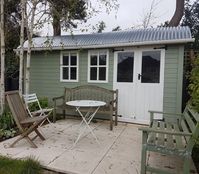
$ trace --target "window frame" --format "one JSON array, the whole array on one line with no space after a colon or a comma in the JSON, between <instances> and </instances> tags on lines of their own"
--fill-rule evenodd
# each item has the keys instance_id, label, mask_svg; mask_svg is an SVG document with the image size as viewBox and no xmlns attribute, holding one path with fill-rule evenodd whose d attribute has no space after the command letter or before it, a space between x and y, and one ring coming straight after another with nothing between
<instances>
[{"instance_id":1,"label":"window frame","mask_svg":"<svg viewBox=\"0 0 199 174\"><path fill-rule=\"evenodd\" d=\"M67 51L65 52L61 52L60 57L60 82L79 82L79 52L75 51ZM64 67L68 67L69 69L69 79L63 79L63 71L62 71ZM72 67L76 67L77 69L76 75L76 79L74 80L72 79L71 81L71 69ZM77 58L77 64L75 65L71 65L71 59L70 61L71 55L72 54L76 54ZM65 55L68 54L69 58L69 60L67 61L69 61L68 65L63 65L63 56Z\"/></svg>"},{"instance_id":2,"label":"window frame","mask_svg":"<svg viewBox=\"0 0 199 174\"><path fill-rule=\"evenodd\" d=\"M88 83L108 83L109 66L109 51L107 50L89 50L88 53L88 72L87 79ZM106 65L99 65L99 58L100 52L106 52ZM107 79L103 80L99 80L99 67L105 67L106 69L106 73L105 78ZM97 69L97 80L92 80L90 79L91 67L96 67ZM97 65L90 65L91 61L91 55L97 55Z\"/></svg>"}]
</instances>

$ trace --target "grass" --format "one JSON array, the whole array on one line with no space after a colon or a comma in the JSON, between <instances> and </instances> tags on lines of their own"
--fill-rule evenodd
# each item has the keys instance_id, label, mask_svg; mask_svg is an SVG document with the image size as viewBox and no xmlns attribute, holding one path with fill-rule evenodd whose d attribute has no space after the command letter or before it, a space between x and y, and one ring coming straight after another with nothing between
<instances>
[{"instance_id":1,"label":"grass","mask_svg":"<svg viewBox=\"0 0 199 174\"><path fill-rule=\"evenodd\" d=\"M5 157L0 156L0 174L42 174L42 168L39 162L36 160L32 158L28 158L24 160L20 160L12 159Z\"/></svg>"}]
</instances>

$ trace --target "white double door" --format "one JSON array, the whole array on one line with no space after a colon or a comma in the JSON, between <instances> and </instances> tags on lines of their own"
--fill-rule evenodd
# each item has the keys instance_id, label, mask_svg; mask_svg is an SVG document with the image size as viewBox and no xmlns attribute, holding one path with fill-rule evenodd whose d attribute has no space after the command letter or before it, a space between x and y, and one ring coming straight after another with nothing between
<instances>
[{"instance_id":1,"label":"white double door","mask_svg":"<svg viewBox=\"0 0 199 174\"><path fill-rule=\"evenodd\" d=\"M150 119L149 110L153 110L162 111L163 107L164 68L164 62L165 52L164 50L150 49L136 49L132 50L119 51L114 53L114 71L113 88L119 90L118 101L118 114L122 116L118 120L123 121L148 124Z\"/></svg>"}]
</instances>

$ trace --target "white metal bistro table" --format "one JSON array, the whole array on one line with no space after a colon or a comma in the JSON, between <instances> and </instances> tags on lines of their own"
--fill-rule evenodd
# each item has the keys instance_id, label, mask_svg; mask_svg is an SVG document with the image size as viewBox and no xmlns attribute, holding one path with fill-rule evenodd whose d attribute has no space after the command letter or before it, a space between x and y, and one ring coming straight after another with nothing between
<instances>
[{"instance_id":1,"label":"white metal bistro table","mask_svg":"<svg viewBox=\"0 0 199 174\"><path fill-rule=\"evenodd\" d=\"M88 100L73 100L75 101L70 101L65 103L70 106L74 106L75 107L77 112L79 113L82 118L82 120L79 126L79 131L80 129L79 134L75 142L74 143L73 148L76 145L80 138L83 134L86 128L87 127L90 132L93 136L98 144L99 144L99 142L96 136L93 131L89 125L91 121L101 106L107 105L106 104L106 103L102 101ZM80 108L88 108L88 110L86 114L84 116L80 110ZM80 128L83 127L82 131Z\"/></svg>"}]
</instances>

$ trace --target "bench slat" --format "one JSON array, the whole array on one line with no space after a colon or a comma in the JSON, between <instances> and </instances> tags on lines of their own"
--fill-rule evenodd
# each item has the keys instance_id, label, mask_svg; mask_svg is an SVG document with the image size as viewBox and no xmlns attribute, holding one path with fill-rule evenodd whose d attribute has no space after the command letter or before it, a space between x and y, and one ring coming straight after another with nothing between
<instances>
[{"instance_id":1,"label":"bench slat","mask_svg":"<svg viewBox=\"0 0 199 174\"><path fill-rule=\"evenodd\" d=\"M183 132L190 132L189 129L188 129L184 119L182 120L181 121L181 125ZM190 137L185 137L186 141L188 142Z\"/></svg>"},{"instance_id":2,"label":"bench slat","mask_svg":"<svg viewBox=\"0 0 199 174\"><path fill-rule=\"evenodd\" d=\"M183 149L184 147L184 142L182 140L185 138L181 136L175 136L176 148L179 149ZM174 130L178 132L180 132L179 126L175 124L174 125Z\"/></svg>"},{"instance_id":3,"label":"bench slat","mask_svg":"<svg viewBox=\"0 0 199 174\"><path fill-rule=\"evenodd\" d=\"M191 114L198 123L199 121L199 114L193 110L189 108L186 108Z\"/></svg>"},{"instance_id":4,"label":"bench slat","mask_svg":"<svg viewBox=\"0 0 199 174\"><path fill-rule=\"evenodd\" d=\"M150 133L149 136L148 143L151 144L155 144L156 140L156 135L158 134L154 133ZM158 127L158 122L156 121L155 120L152 124L152 128L157 129Z\"/></svg>"},{"instance_id":5,"label":"bench slat","mask_svg":"<svg viewBox=\"0 0 199 174\"><path fill-rule=\"evenodd\" d=\"M192 133L194 132L196 126L188 112L184 112L184 114L183 114L186 121Z\"/></svg>"},{"instance_id":6,"label":"bench slat","mask_svg":"<svg viewBox=\"0 0 199 174\"><path fill-rule=\"evenodd\" d=\"M167 145L167 147L172 148L174 148L174 143L173 136L171 135L166 135ZM173 131L173 127L172 123L167 123L166 125L166 129L169 131Z\"/></svg>"},{"instance_id":7,"label":"bench slat","mask_svg":"<svg viewBox=\"0 0 199 174\"><path fill-rule=\"evenodd\" d=\"M166 135L162 134L158 134L157 145L162 146L164 146L165 142L165 137L164 136ZM161 130L165 130L165 123L163 122L159 122L159 127Z\"/></svg>"}]
</instances>

